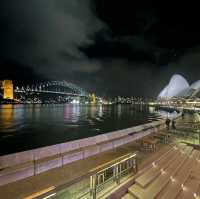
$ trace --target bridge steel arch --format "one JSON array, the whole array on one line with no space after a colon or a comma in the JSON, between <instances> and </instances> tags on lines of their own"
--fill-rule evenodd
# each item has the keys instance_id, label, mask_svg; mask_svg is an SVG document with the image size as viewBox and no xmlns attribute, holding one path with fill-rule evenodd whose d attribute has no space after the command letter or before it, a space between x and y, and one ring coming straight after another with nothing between
<instances>
[{"instance_id":1,"label":"bridge steel arch","mask_svg":"<svg viewBox=\"0 0 200 199\"><path fill-rule=\"evenodd\" d=\"M64 80L62 81L51 81L43 82L35 84L28 86L28 85L24 87L18 88L20 87L16 87L15 90L16 93L35 92L43 93L47 93L64 94L68 95L79 96L88 97L89 93L85 91L85 90L78 86L70 82ZM48 89L52 86L54 86L67 88L71 90L71 92L67 92L61 91L52 90Z\"/></svg>"}]
</instances>

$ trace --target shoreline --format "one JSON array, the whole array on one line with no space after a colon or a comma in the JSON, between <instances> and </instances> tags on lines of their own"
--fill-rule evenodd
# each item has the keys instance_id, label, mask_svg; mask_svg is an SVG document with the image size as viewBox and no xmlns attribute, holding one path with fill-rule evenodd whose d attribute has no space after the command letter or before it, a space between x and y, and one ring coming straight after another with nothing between
<instances>
[{"instance_id":1,"label":"shoreline","mask_svg":"<svg viewBox=\"0 0 200 199\"><path fill-rule=\"evenodd\" d=\"M58 144L72 141L100 135L112 133L112 132L133 127L162 119L158 113L153 113L149 112L148 107L144 107L142 112L138 107L126 105L122 105L123 109L122 109L125 114L125 118L118 115L118 106L106 107L102 109L95 105L95 109L89 105L64 105L60 104L50 105L47 104L43 105L35 104L33 105L4 105L5 109L0 109L0 111L2 122L4 122L4 115L8 118L5 122L10 122L9 130L3 127L5 126L1 126L2 137L0 142L3 148L0 153L0 156L34 149ZM85 116L76 116L74 111L79 111L79 109L73 109L80 107L80 113L88 111L87 117ZM72 119L67 115L65 115L71 113L70 117L76 117L77 121L73 123ZM45 122L40 122L40 115L45 118ZM33 119L30 123L26 122L26 118ZM96 116L91 116L91 111L95 112ZM16 118L20 112L21 119ZM14 141L19 138L20 142ZM57 111L55 115L53 111ZM108 118L107 115L108 110L109 111ZM103 112L100 116L100 111ZM29 109L33 109L30 112ZM12 125L16 123L16 126ZM57 113L58 117L55 116ZM46 141L45 137L48 138Z\"/></svg>"}]
</instances>

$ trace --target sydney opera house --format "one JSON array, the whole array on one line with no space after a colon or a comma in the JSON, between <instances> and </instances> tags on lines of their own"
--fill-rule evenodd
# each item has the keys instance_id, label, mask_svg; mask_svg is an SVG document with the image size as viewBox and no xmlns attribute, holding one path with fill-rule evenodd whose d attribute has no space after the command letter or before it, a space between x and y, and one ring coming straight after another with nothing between
<instances>
[{"instance_id":1,"label":"sydney opera house","mask_svg":"<svg viewBox=\"0 0 200 199\"><path fill-rule=\"evenodd\" d=\"M157 99L159 100L163 100L182 99L196 99L200 98L200 80L197 81L189 85L188 81L182 76L178 74L176 74L172 76L169 82L159 94Z\"/></svg>"}]
</instances>

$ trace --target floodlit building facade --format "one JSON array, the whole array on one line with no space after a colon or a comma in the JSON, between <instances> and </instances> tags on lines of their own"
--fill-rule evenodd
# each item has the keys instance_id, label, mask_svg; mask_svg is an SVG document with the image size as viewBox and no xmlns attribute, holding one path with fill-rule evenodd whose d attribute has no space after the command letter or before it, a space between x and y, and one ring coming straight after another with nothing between
<instances>
[{"instance_id":1,"label":"floodlit building facade","mask_svg":"<svg viewBox=\"0 0 200 199\"><path fill-rule=\"evenodd\" d=\"M157 98L159 99L157 100L176 98L200 98L200 80L199 80L195 82L190 85L189 85L187 81L183 76L176 74L174 75L173 75L169 82L159 94Z\"/></svg>"},{"instance_id":2,"label":"floodlit building facade","mask_svg":"<svg viewBox=\"0 0 200 199\"><path fill-rule=\"evenodd\" d=\"M10 99L10 100L14 99L13 93L14 93L12 80L5 80L2 82L3 94L3 98L6 99Z\"/></svg>"}]
</instances>

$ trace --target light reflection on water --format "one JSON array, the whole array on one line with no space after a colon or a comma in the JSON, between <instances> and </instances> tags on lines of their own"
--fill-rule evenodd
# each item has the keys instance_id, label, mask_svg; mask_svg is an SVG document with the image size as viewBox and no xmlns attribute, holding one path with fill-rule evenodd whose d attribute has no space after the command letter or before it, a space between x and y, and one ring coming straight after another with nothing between
<instances>
[{"instance_id":1,"label":"light reflection on water","mask_svg":"<svg viewBox=\"0 0 200 199\"><path fill-rule=\"evenodd\" d=\"M4 154L19 151L30 149L43 146L50 145L67 141L96 135L141 124L155 120L159 118L158 114L153 110L146 106L123 105L105 106L73 105L69 104L61 105L43 105L38 104L34 105L0 105L0 145L1 147L0 154Z\"/></svg>"}]
</instances>

